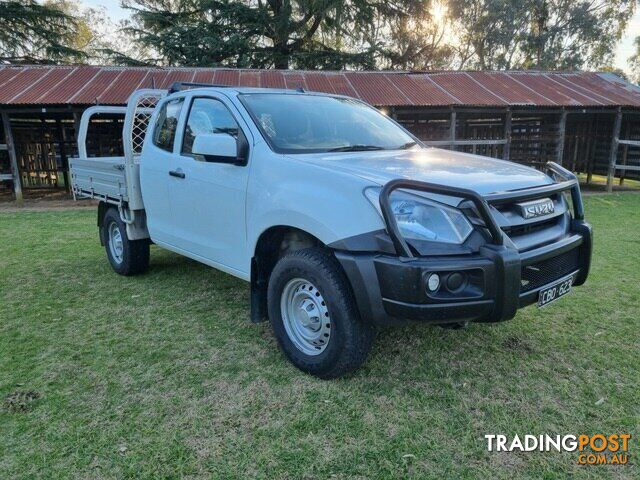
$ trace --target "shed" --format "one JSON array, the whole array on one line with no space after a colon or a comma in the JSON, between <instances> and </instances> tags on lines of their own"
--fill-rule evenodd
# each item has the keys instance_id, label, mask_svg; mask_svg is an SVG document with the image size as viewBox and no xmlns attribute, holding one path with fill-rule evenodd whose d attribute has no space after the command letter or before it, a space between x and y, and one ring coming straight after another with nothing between
<instances>
[{"instance_id":1,"label":"shed","mask_svg":"<svg viewBox=\"0 0 640 480\"><path fill-rule=\"evenodd\" d=\"M347 95L361 99L381 109L430 145L501 158L533 166L555 161L576 172L585 174L589 183L593 174L608 175L607 187L610 192L616 175L621 183L627 178L640 178L640 88L611 73L585 72L500 71L438 71L434 72L261 70L214 68L156 68L77 66L7 66L0 66L0 114L2 118L0 153L0 181L11 184L17 199L21 199L23 190L44 189L68 189L68 159L77 154L76 131L82 111L92 105L124 105L130 93L139 88L167 88L176 81L242 86L287 88ZM92 138L91 150L103 154L118 154L121 150L121 118L103 118Z\"/></svg>"}]
</instances>

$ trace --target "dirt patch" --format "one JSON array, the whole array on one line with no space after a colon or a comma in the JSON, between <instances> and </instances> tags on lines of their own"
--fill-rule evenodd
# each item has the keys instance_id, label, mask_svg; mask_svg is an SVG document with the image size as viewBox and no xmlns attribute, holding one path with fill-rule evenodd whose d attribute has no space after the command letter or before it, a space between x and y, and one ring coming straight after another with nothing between
<instances>
[{"instance_id":1,"label":"dirt patch","mask_svg":"<svg viewBox=\"0 0 640 480\"><path fill-rule=\"evenodd\" d=\"M14 413L27 413L32 409L35 401L41 397L40 393L35 391L18 391L9 394L4 398L3 407L8 411Z\"/></svg>"},{"instance_id":2,"label":"dirt patch","mask_svg":"<svg viewBox=\"0 0 640 480\"><path fill-rule=\"evenodd\" d=\"M71 198L53 199L46 198L42 199L35 199L29 198L24 200L23 206L18 206L15 201L0 201L0 213L32 212L33 211L51 211L84 208L96 208L98 202L91 200L85 200L75 201Z\"/></svg>"},{"instance_id":3,"label":"dirt patch","mask_svg":"<svg viewBox=\"0 0 640 480\"><path fill-rule=\"evenodd\" d=\"M530 354L534 352L534 350L530 343L526 340L516 336L510 336L504 340L502 344L504 348L509 350L523 353Z\"/></svg>"},{"instance_id":4,"label":"dirt patch","mask_svg":"<svg viewBox=\"0 0 640 480\"><path fill-rule=\"evenodd\" d=\"M581 184L581 194L584 196L601 196L612 195L606 191L606 187L603 189L593 190L587 189ZM617 187L619 188L614 188L613 192L614 194L621 193L627 193L640 194L640 190L634 187L628 187L630 188L622 187Z\"/></svg>"}]
</instances>

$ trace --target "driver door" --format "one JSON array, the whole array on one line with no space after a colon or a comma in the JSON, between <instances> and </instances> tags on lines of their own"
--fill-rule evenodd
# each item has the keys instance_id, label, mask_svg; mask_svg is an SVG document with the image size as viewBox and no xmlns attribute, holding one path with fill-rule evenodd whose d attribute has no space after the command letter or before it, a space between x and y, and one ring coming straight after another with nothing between
<instances>
[{"instance_id":1,"label":"driver door","mask_svg":"<svg viewBox=\"0 0 640 480\"><path fill-rule=\"evenodd\" d=\"M176 146L174 170L181 174L170 179L169 193L173 218L181 250L233 273L246 273L246 237L245 204L249 168L245 166L207 161L201 156L192 154L194 138L200 134L223 133L233 136L237 141L240 127L227 105L217 98L209 97L193 97L191 102L183 131Z\"/></svg>"}]
</instances>

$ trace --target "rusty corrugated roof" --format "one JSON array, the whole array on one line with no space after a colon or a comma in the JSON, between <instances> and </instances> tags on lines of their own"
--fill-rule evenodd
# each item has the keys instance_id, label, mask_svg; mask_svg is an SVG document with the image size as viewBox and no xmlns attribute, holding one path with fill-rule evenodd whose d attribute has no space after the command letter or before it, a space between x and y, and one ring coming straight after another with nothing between
<instances>
[{"instance_id":1,"label":"rusty corrugated roof","mask_svg":"<svg viewBox=\"0 0 640 480\"><path fill-rule=\"evenodd\" d=\"M0 105L124 104L131 93L138 88L168 88L173 82L180 81L223 84L233 86L264 87L297 89L349 95L379 106L442 106L457 105L502 106L509 105L585 107L590 106L627 106L640 107L640 87L635 86L612 74L588 72L532 72L528 71L484 72L449 71L445 72L391 72L264 70L238 69L165 68L144 68L77 66L6 66L0 66Z\"/></svg>"}]
</instances>

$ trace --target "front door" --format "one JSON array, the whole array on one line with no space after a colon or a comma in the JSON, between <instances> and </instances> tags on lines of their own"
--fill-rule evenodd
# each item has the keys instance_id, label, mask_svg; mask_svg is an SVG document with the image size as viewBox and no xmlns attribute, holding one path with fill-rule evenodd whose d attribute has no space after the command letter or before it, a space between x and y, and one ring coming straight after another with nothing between
<instances>
[{"instance_id":1,"label":"front door","mask_svg":"<svg viewBox=\"0 0 640 480\"><path fill-rule=\"evenodd\" d=\"M191 152L196 135L207 133L223 133L238 138L239 126L228 107L219 99L208 97L195 97L191 101L178 152L174 157L174 169L185 176L171 178L169 191L174 224L176 225L176 234L180 236L180 248L234 273L247 273L245 207L249 167L223 163L209 162Z\"/></svg>"}]
</instances>

